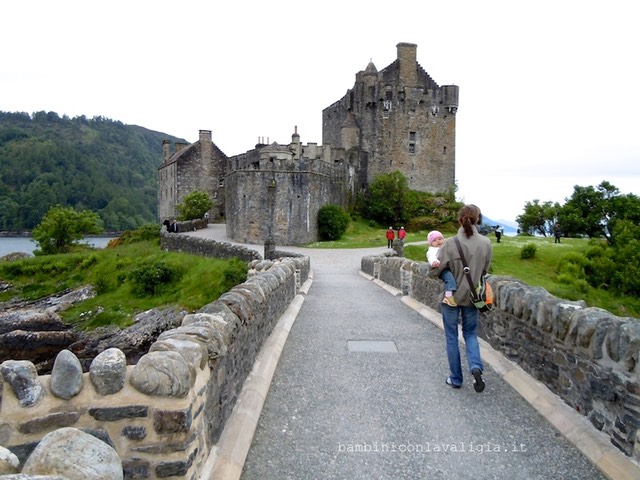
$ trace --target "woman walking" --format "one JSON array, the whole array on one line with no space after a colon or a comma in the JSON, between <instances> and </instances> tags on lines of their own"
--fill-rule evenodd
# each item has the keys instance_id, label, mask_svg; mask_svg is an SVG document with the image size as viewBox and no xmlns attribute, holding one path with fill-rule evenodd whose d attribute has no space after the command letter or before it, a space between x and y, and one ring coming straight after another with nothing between
<instances>
[{"instance_id":1,"label":"woman walking","mask_svg":"<svg viewBox=\"0 0 640 480\"><path fill-rule=\"evenodd\" d=\"M481 359L477 333L479 312L470 300L470 287L465 278L462 259L455 241L456 237L469 267L474 286L478 284L482 276L488 272L492 258L491 240L478 233L477 225L481 224L482 218L480 209L472 204L463 206L458 215L459 228L456 236L448 238L440 250L440 266L430 269L429 276L437 278L443 270L449 268L454 274L458 287L454 294L455 306L442 303L441 307L446 343L446 349L450 371L446 383L454 388L461 388L463 379L458 339L458 321L461 317L461 325L469 370L474 379L474 388L476 392L482 392L486 386L482 375L484 367Z\"/></svg>"}]
</instances>

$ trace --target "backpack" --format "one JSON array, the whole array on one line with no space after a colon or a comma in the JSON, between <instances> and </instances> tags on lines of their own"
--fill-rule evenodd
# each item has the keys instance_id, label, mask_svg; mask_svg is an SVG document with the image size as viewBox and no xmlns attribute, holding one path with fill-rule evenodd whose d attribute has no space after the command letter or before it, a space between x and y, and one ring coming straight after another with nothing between
<instances>
[{"instance_id":1,"label":"backpack","mask_svg":"<svg viewBox=\"0 0 640 480\"><path fill-rule=\"evenodd\" d=\"M486 276L482 276L479 283L475 288L471 290L470 295L471 300L475 307L481 312L486 312L490 310L493 306L494 296L492 288L490 284L486 280Z\"/></svg>"},{"instance_id":2,"label":"backpack","mask_svg":"<svg viewBox=\"0 0 640 480\"><path fill-rule=\"evenodd\" d=\"M481 312L488 312L493 305L494 296L493 291L490 285L486 280L486 275L482 275L478 285L474 286L471 278L470 271L465 258L458 238L454 238L456 244L464 267L464 272L470 287L470 299L474 306Z\"/></svg>"}]
</instances>

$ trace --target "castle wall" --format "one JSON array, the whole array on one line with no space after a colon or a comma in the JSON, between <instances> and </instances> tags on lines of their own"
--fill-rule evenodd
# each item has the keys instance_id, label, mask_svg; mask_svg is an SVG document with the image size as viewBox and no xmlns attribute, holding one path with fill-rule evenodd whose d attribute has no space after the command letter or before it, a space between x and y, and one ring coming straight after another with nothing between
<instances>
[{"instance_id":1,"label":"castle wall","mask_svg":"<svg viewBox=\"0 0 640 480\"><path fill-rule=\"evenodd\" d=\"M227 237L242 243L261 244L270 236L279 245L299 245L318 241L317 215L320 208L327 204L336 204L346 207L349 199L349 190L353 185L353 170L345 163L329 163L321 160L332 151L311 144L300 149L309 157L296 158L287 147L274 145L233 157L229 160L230 172L225 179L226 189L226 203L229 213L226 220Z\"/></svg>"},{"instance_id":2,"label":"castle wall","mask_svg":"<svg viewBox=\"0 0 640 480\"><path fill-rule=\"evenodd\" d=\"M158 172L158 220L160 224L165 220L171 220L177 218L176 206L178 203L178 188L177 184L178 178L178 163L171 163L161 167Z\"/></svg>"},{"instance_id":3,"label":"castle wall","mask_svg":"<svg viewBox=\"0 0 640 480\"><path fill-rule=\"evenodd\" d=\"M539 287L531 287L510 277L488 276L495 295L495 304L490 312L481 316L479 335L489 342L492 347L502 353L564 400L572 408L586 417L596 429L603 432L619 450L636 461L640 461L640 398L640 322L633 318L621 318L599 308L586 308L583 302L572 302L555 297ZM427 276L428 266L425 262L416 262L397 257L369 256L361 260L361 271L396 288L439 312L443 292L442 281Z\"/></svg>"},{"instance_id":4,"label":"castle wall","mask_svg":"<svg viewBox=\"0 0 640 480\"><path fill-rule=\"evenodd\" d=\"M186 315L179 328L164 332L134 367L116 361L119 349L102 352L110 357L102 362L97 356L88 373L81 374L75 394L61 396L59 384L64 384L63 392L68 392L73 375L68 367L51 373L26 379L14 377L23 370L11 361L4 362L1 368L4 379L0 415L0 444L12 451L23 462L47 433L63 427L85 429L114 447L122 462L125 480L172 478L191 479L198 478L233 409L244 382L253 367L260 348L307 278L310 270L309 256L272 261L252 261L249 278L194 314ZM205 242L216 244L207 250L222 252L228 246L234 256L241 247L187 236L163 233L163 248L177 248L181 251L200 253ZM23 360L21 366L32 363Z\"/></svg>"}]
</instances>

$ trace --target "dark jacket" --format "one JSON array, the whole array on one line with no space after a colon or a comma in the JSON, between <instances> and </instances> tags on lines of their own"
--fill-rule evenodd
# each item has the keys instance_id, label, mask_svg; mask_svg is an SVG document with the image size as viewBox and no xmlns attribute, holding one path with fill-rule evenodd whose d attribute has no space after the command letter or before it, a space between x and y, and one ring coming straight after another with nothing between
<instances>
[{"instance_id":1,"label":"dark jacket","mask_svg":"<svg viewBox=\"0 0 640 480\"><path fill-rule=\"evenodd\" d=\"M469 297L470 291L470 287L463 271L463 265L454 238L458 238L469 267L474 286L478 284L482 275L485 275L489 270L492 259L492 252L491 241L483 235L479 234L475 226L473 228L474 234L469 238L467 238L462 227L460 227L456 236L447 239L440 249L440 267L430 268L428 275L431 277L437 278L444 269L449 268L453 273L457 283L458 288L454 294L454 299L458 305L469 306L473 305Z\"/></svg>"}]
</instances>

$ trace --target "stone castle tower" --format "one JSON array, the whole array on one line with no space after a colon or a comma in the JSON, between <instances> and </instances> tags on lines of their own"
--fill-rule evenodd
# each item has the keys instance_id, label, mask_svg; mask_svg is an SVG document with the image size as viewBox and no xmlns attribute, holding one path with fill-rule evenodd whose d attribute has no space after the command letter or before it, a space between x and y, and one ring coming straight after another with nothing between
<instances>
[{"instance_id":1,"label":"stone castle tower","mask_svg":"<svg viewBox=\"0 0 640 480\"><path fill-rule=\"evenodd\" d=\"M371 61L364 71L357 72L355 84L343 98L323 110L323 143L344 147L349 157L359 165L359 180L362 185L367 185L378 175L398 170L407 177L410 189L434 193L448 192L455 184L455 123L458 101L459 87L453 85L440 87L416 61L417 44L399 43L397 47L397 60L379 72Z\"/></svg>"},{"instance_id":2,"label":"stone castle tower","mask_svg":"<svg viewBox=\"0 0 640 480\"><path fill-rule=\"evenodd\" d=\"M327 145L319 147L316 143L302 144L296 128L290 143L284 146L277 143L256 145L255 149L229 159L225 182L227 214L226 221L227 236L243 243L262 243L269 237L280 245L300 245L318 240L317 218L319 209L326 204L348 205L350 194L354 189L354 169L343 161L344 151Z\"/></svg>"},{"instance_id":3,"label":"stone castle tower","mask_svg":"<svg viewBox=\"0 0 640 480\"><path fill-rule=\"evenodd\" d=\"M405 175L411 189L434 193L449 192L455 185L455 118L458 105L458 86L438 86L416 61L417 45L400 42L397 46L397 59L379 73L372 62L356 75L356 82L343 98L323 110L323 146L315 143L302 144L296 127L289 144L257 142L254 149L229 158L212 143L211 131L201 130L199 141L191 145L176 145L176 153L170 154L168 141L164 145L164 160L158 172L158 214L160 222L177 216L176 207L188 193L196 189L208 192L214 204L209 221L225 221L229 238L239 242L261 244L269 237L280 245L300 245L318 240L317 213L322 206L330 203L348 207L357 193L362 192L377 175L399 171Z\"/></svg>"}]
</instances>

